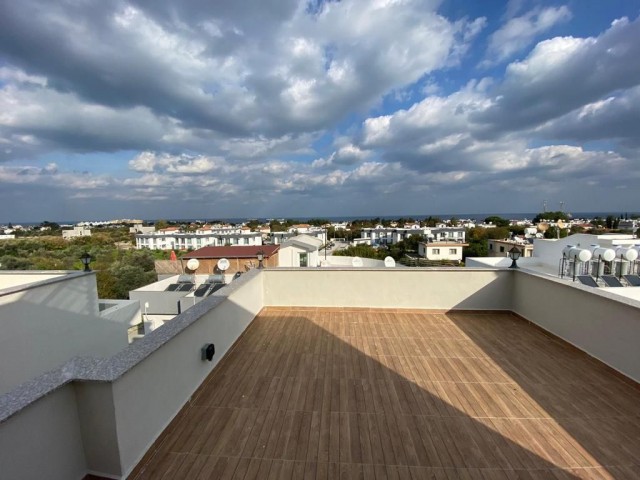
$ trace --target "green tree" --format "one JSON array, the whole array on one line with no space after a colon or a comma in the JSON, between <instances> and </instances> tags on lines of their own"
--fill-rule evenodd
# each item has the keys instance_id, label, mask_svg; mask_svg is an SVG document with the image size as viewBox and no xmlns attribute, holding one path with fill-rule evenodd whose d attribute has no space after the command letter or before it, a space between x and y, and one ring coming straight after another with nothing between
<instances>
[{"instance_id":1,"label":"green tree","mask_svg":"<svg viewBox=\"0 0 640 480\"><path fill-rule=\"evenodd\" d=\"M0 268L4 270L26 270L33 269L33 265L31 261L25 258L20 258L8 255L4 255L6 256L0 257Z\"/></svg>"},{"instance_id":2,"label":"green tree","mask_svg":"<svg viewBox=\"0 0 640 480\"><path fill-rule=\"evenodd\" d=\"M115 284L113 290L115 294L115 298L123 299L127 299L129 291L134 290L155 281L156 277L155 272L147 272L140 266L117 262L110 269Z\"/></svg>"},{"instance_id":3,"label":"green tree","mask_svg":"<svg viewBox=\"0 0 640 480\"><path fill-rule=\"evenodd\" d=\"M488 224L492 224L497 226L498 227L507 227L510 225L510 221L501 217L497 216L489 216L484 219L484 222Z\"/></svg>"},{"instance_id":4,"label":"green tree","mask_svg":"<svg viewBox=\"0 0 640 480\"><path fill-rule=\"evenodd\" d=\"M536 215L533 220L533 223L538 223L546 221L554 221L561 220L565 221L569 220L569 216L567 213L560 211L553 211L549 212L543 212Z\"/></svg>"},{"instance_id":5,"label":"green tree","mask_svg":"<svg viewBox=\"0 0 640 480\"><path fill-rule=\"evenodd\" d=\"M569 233L568 229L559 229L555 226L550 226L548 230L544 233L544 238L553 239L557 238L563 238L568 237ZM559 237L558 236L558 229L559 231Z\"/></svg>"},{"instance_id":6,"label":"green tree","mask_svg":"<svg viewBox=\"0 0 640 480\"><path fill-rule=\"evenodd\" d=\"M332 255L341 256L357 256L362 258L383 259L387 256L386 250L380 250L372 247L368 245L358 245L354 246L350 246L342 250L335 251Z\"/></svg>"},{"instance_id":7,"label":"green tree","mask_svg":"<svg viewBox=\"0 0 640 480\"><path fill-rule=\"evenodd\" d=\"M156 220L155 223L156 230L160 230L168 227L168 223L166 220L162 219L158 220Z\"/></svg>"},{"instance_id":8,"label":"green tree","mask_svg":"<svg viewBox=\"0 0 640 480\"><path fill-rule=\"evenodd\" d=\"M442 222L441 218L437 217L429 216L424 221L424 226L429 227L435 227L438 223L442 223Z\"/></svg>"},{"instance_id":9,"label":"green tree","mask_svg":"<svg viewBox=\"0 0 640 480\"><path fill-rule=\"evenodd\" d=\"M509 229L505 226L500 226L502 227L488 228L486 233L487 237L485 238L493 239L497 239L499 240L509 238L511 237Z\"/></svg>"}]
</instances>

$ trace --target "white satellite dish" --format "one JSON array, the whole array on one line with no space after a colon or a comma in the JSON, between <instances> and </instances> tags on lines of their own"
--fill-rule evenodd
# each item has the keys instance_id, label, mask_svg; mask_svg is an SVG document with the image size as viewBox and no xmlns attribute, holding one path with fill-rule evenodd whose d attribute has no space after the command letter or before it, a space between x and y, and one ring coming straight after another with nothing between
<instances>
[{"instance_id":1,"label":"white satellite dish","mask_svg":"<svg viewBox=\"0 0 640 480\"><path fill-rule=\"evenodd\" d=\"M230 265L230 264L229 260L225 258L221 258L217 263L217 268L222 271L224 271L228 269Z\"/></svg>"},{"instance_id":2,"label":"white satellite dish","mask_svg":"<svg viewBox=\"0 0 640 480\"><path fill-rule=\"evenodd\" d=\"M194 258L191 259L187 261L187 268L193 271L197 270L200 264L198 260Z\"/></svg>"},{"instance_id":3,"label":"white satellite dish","mask_svg":"<svg viewBox=\"0 0 640 480\"><path fill-rule=\"evenodd\" d=\"M384 259L384 263L385 267L392 268L396 266L396 263L392 256L388 256Z\"/></svg>"},{"instance_id":4,"label":"white satellite dish","mask_svg":"<svg viewBox=\"0 0 640 480\"><path fill-rule=\"evenodd\" d=\"M354 257L352 260L352 266L357 268L362 267L363 267L363 262L361 258L359 257Z\"/></svg>"}]
</instances>

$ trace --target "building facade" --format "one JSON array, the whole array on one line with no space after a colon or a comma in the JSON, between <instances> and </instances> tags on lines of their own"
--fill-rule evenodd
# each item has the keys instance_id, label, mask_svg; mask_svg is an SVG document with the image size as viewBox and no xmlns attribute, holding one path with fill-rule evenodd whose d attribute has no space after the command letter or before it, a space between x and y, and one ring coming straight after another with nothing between
<instances>
[{"instance_id":1,"label":"building facade","mask_svg":"<svg viewBox=\"0 0 640 480\"><path fill-rule=\"evenodd\" d=\"M158 233L142 234L136 235L136 249L180 250L197 249L209 246L258 246L262 245L262 236L259 232L241 233L191 233L169 232L156 232Z\"/></svg>"}]
</instances>

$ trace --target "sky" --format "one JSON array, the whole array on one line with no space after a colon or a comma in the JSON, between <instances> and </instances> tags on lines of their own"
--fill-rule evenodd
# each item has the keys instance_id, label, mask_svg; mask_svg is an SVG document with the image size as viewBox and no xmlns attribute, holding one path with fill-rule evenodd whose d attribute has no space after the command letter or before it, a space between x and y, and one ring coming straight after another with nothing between
<instances>
[{"instance_id":1,"label":"sky","mask_svg":"<svg viewBox=\"0 0 640 480\"><path fill-rule=\"evenodd\" d=\"M549 210L588 211L640 212L640 0L341 0L180 0L0 0L0 222L115 219L366 216L405 214L539 212L545 200Z\"/></svg>"}]
</instances>

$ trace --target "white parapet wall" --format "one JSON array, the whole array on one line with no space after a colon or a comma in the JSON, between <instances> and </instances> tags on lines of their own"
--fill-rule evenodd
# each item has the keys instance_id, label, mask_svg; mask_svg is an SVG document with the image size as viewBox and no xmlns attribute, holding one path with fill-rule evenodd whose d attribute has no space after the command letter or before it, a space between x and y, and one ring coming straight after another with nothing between
<instances>
[{"instance_id":1,"label":"white parapet wall","mask_svg":"<svg viewBox=\"0 0 640 480\"><path fill-rule=\"evenodd\" d=\"M604 289L598 289L564 281L556 278L531 273L517 272L514 278L513 311L546 330L589 354L634 380L640 383L640 301L621 297ZM626 287L628 289L640 287Z\"/></svg>"},{"instance_id":2,"label":"white parapet wall","mask_svg":"<svg viewBox=\"0 0 640 480\"><path fill-rule=\"evenodd\" d=\"M265 305L274 306L368 307L379 308L407 308L449 310L453 309L472 310L511 310L513 271L507 269L499 270L459 268L437 268L423 269L417 268L359 269L281 269L265 271Z\"/></svg>"}]
</instances>

